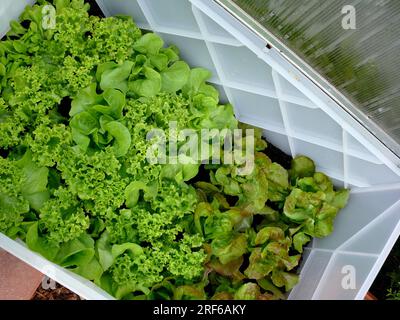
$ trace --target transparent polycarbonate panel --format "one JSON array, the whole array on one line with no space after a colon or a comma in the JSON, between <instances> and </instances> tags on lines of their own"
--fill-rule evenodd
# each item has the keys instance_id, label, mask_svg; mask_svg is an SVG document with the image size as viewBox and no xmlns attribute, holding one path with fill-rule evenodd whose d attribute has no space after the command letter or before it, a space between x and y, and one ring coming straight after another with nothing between
<instances>
[{"instance_id":1,"label":"transparent polycarbonate panel","mask_svg":"<svg viewBox=\"0 0 400 320\"><path fill-rule=\"evenodd\" d=\"M190 2L185 0L153 0L149 1L140 1L140 3L143 8L145 6L149 15L151 15L149 19L155 28L158 26L168 28L172 30L184 30L189 31L195 33L199 33L199 29L197 24L193 16Z\"/></svg>"},{"instance_id":2,"label":"transparent polycarbonate panel","mask_svg":"<svg viewBox=\"0 0 400 320\"><path fill-rule=\"evenodd\" d=\"M264 61L260 59L249 49L245 47L234 47L218 44L214 45L217 57L221 65L225 78L228 83L232 82L235 83L240 84L244 87L247 86L260 89L260 90L273 91L274 89L271 72L271 68Z\"/></svg>"},{"instance_id":3,"label":"transparent polycarbonate panel","mask_svg":"<svg viewBox=\"0 0 400 320\"><path fill-rule=\"evenodd\" d=\"M219 83L219 81L215 67L209 54L209 52L204 41L186 37L179 36L171 34L163 33L157 33L160 35L167 45L176 45L179 49L181 58L189 63L191 67L202 67L207 69L212 72L212 76L211 81Z\"/></svg>"},{"instance_id":4,"label":"transparent polycarbonate panel","mask_svg":"<svg viewBox=\"0 0 400 320\"><path fill-rule=\"evenodd\" d=\"M342 129L337 123L320 109L313 109L289 103L288 102L286 110L287 109L289 124L294 135L298 135L305 136L305 139L310 140L314 138L319 139L323 143L330 143L337 148L341 148L342 142Z\"/></svg>"},{"instance_id":5,"label":"transparent polycarbonate panel","mask_svg":"<svg viewBox=\"0 0 400 320\"><path fill-rule=\"evenodd\" d=\"M293 144L294 150L296 155L304 155L309 157L313 159L316 164L318 170L325 173L332 178L336 178L343 181L343 154L337 151L325 148L324 146L318 145L301 140L297 139L293 139Z\"/></svg>"},{"instance_id":6,"label":"transparent polycarbonate panel","mask_svg":"<svg viewBox=\"0 0 400 320\"><path fill-rule=\"evenodd\" d=\"M400 49L400 0L337 0L333 1L319 0L300 1L296 0L233 0L239 7L270 32L305 61L349 99L368 117L372 120L396 141L400 144L400 57L398 53Z\"/></svg>"},{"instance_id":7,"label":"transparent polycarbonate panel","mask_svg":"<svg viewBox=\"0 0 400 320\"><path fill-rule=\"evenodd\" d=\"M341 249L346 251L366 253L375 254L379 254L385 251L385 246L392 238L397 239L397 235L395 232L399 225L400 217L400 200L395 204L393 205L372 222L356 234L350 239L341 245ZM374 241L370 241L373 237Z\"/></svg>"},{"instance_id":8,"label":"transparent polycarbonate panel","mask_svg":"<svg viewBox=\"0 0 400 320\"><path fill-rule=\"evenodd\" d=\"M372 255L363 255L356 253L339 252L334 254L331 259L321 278L318 286L314 292L312 299L323 300L346 300L363 299L368 287L365 289L365 284L372 284L370 274L378 260L378 256ZM360 296L360 292L362 292L361 298Z\"/></svg>"},{"instance_id":9,"label":"transparent polycarbonate panel","mask_svg":"<svg viewBox=\"0 0 400 320\"><path fill-rule=\"evenodd\" d=\"M291 292L289 298L293 300L308 300L312 299L313 294L315 290L318 286L326 268L332 256L332 252L326 251L310 250L306 250L307 259L302 267L300 279L301 286L296 286Z\"/></svg>"},{"instance_id":10,"label":"transparent polycarbonate panel","mask_svg":"<svg viewBox=\"0 0 400 320\"><path fill-rule=\"evenodd\" d=\"M314 240L314 248L334 250L340 247L345 243L358 234L368 226L376 226L375 232L370 230L369 237L375 234L382 234L378 237L372 236L378 244L372 245L366 242L365 246L371 246L371 248L375 248L380 245L378 239L390 235L396 224L391 221L381 218L388 223L391 230L386 234L383 228L378 226L381 224L374 221L397 203L400 199L400 188L391 190L372 190L369 192L354 192L350 194L350 200L348 204L337 216L334 225L334 232L328 237ZM398 214L393 213L395 218L400 218ZM358 252L366 251L362 250L354 250ZM382 244L387 243L383 239Z\"/></svg>"},{"instance_id":11,"label":"transparent polycarbonate panel","mask_svg":"<svg viewBox=\"0 0 400 320\"><path fill-rule=\"evenodd\" d=\"M283 122L279 105L279 101L276 99L247 92L240 90L235 89L231 89L230 92L231 92L232 102L234 105L238 116L240 120L244 120L255 121L262 119L264 127L267 126L281 132L285 130L284 129Z\"/></svg>"},{"instance_id":12,"label":"transparent polycarbonate panel","mask_svg":"<svg viewBox=\"0 0 400 320\"><path fill-rule=\"evenodd\" d=\"M223 28L206 15L202 13L197 9L193 7L193 11L199 16L200 16L204 24L205 32L207 36L208 36L210 41L213 41L217 40L217 42L225 43L230 44L236 46L241 46L242 44Z\"/></svg>"},{"instance_id":13,"label":"transparent polycarbonate panel","mask_svg":"<svg viewBox=\"0 0 400 320\"><path fill-rule=\"evenodd\" d=\"M382 164L376 164L366 161L348 155L348 173L349 177L355 180L363 182L366 185L387 184L400 183L400 177L397 175L390 169L386 166Z\"/></svg>"},{"instance_id":14,"label":"transparent polycarbonate panel","mask_svg":"<svg viewBox=\"0 0 400 320\"><path fill-rule=\"evenodd\" d=\"M108 6L106 0L101 0L97 2L99 6L104 13L111 16L118 15L130 15L138 25L142 28L148 29L149 25L147 20L142 10L139 5L136 1L124 0L119 0L115 2L113 6Z\"/></svg>"},{"instance_id":15,"label":"transparent polycarbonate panel","mask_svg":"<svg viewBox=\"0 0 400 320\"><path fill-rule=\"evenodd\" d=\"M275 146L279 146L279 149L288 155L292 154L291 153L290 147L287 136L285 135L270 131L266 130L263 131L263 135L267 140L267 141L271 143Z\"/></svg>"}]
</instances>

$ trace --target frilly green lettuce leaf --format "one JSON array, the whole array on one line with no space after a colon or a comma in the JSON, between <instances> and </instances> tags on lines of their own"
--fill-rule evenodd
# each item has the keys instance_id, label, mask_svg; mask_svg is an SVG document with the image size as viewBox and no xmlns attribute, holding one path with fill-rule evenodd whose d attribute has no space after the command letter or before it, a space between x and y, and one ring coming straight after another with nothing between
<instances>
[{"instance_id":1,"label":"frilly green lettuce leaf","mask_svg":"<svg viewBox=\"0 0 400 320\"><path fill-rule=\"evenodd\" d=\"M108 115L112 117L116 120L122 118L122 111L126 103L125 95L120 91L116 89L106 89L103 93L103 98L108 105L95 105L93 108L94 110L102 113L103 114Z\"/></svg>"},{"instance_id":2,"label":"frilly green lettuce leaf","mask_svg":"<svg viewBox=\"0 0 400 320\"><path fill-rule=\"evenodd\" d=\"M299 280L299 276L295 274L281 271L274 271L271 278L274 285L278 287L285 287L285 291L289 291L297 284Z\"/></svg>"},{"instance_id":3,"label":"frilly green lettuce leaf","mask_svg":"<svg viewBox=\"0 0 400 320\"><path fill-rule=\"evenodd\" d=\"M274 268L275 262L275 261L262 256L262 249L260 248L255 248L251 253L249 259L249 265L244 272L245 275L250 279L261 279L270 274Z\"/></svg>"},{"instance_id":4,"label":"frilly green lettuce leaf","mask_svg":"<svg viewBox=\"0 0 400 320\"><path fill-rule=\"evenodd\" d=\"M295 249L296 250L300 253L304 252L303 251L303 246L309 242L312 239L304 233L303 232L299 232L293 236L293 245Z\"/></svg>"},{"instance_id":5,"label":"frilly green lettuce leaf","mask_svg":"<svg viewBox=\"0 0 400 320\"><path fill-rule=\"evenodd\" d=\"M141 181L132 181L127 187L125 191L126 205L129 209L130 208L134 207L137 203L139 199L139 194L142 190L144 194L143 198L145 201L149 201L157 196L158 187L157 183L151 183L147 184Z\"/></svg>"},{"instance_id":6,"label":"frilly green lettuce leaf","mask_svg":"<svg viewBox=\"0 0 400 320\"><path fill-rule=\"evenodd\" d=\"M190 286L191 285L185 285L174 288L174 292L173 299L178 300L202 300L206 299L206 295L203 288L198 287L194 285Z\"/></svg>"},{"instance_id":7,"label":"frilly green lettuce leaf","mask_svg":"<svg viewBox=\"0 0 400 320\"><path fill-rule=\"evenodd\" d=\"M93 257L89 262L85 264L72 269L72 271L81 276L89 280L95 281L96 282L100 281L100 279L103 273L103 269L97 258Z\"/></svg>"},{"instance_id":8,"label":"frilly green lettuce leaf","mask_svg":"<svg viewBox=\"0 0 400 320\"><path fill-rule=\"evenodd\" d=\"M70 126L81 134L87 136L91 134L99 127L99 123L97 119L88 112L84 111L77 114L72 118L70 122Z\"/></svg>"},{"instance_id":9,"label":"frilly green lettuce leaf","mask_svg":"<svg viewBox=\"0 0 400 320\"><path fill-rule=\"evenodd\" d=\"M163 165L161 173L161 177L168 179L174 180L178 183L191 180L193 178L197 175L199 170L200 164L184 164L179 163L175 164L169 164Z\"/></svg>"},{"instance_id":10,"label":"frilly green lettuce leaf","mask_svg":"<svg viewBox=\"0 0 400 320\"><path fill-rule=\"evenodd\" d=\"M152 66L160 72L164 70L168 67L169 59L169 58L166 54L160 53L156 54L149 55L150 62Z\"/></svg>"},{"instance_id":11,"label":"frilly green lettuce leaf","mask_svg":"<svg viewBox=\"0 0 400 320\"><path fill-rule=\"evenodd\" d=\"M81 112L86 111L87 111L88 107L95 105L99 103L103 100L102 96L97 94L96 89L97 85L96 83L92 83L87 87L79 91L79 92L76 97L72 100L71 105L71 109L69 113L71 117Z\"/></svg>"},{"instance_id":12,"label":"frilly green lettuce leaf","mask_svg":"<svg viewBox=\"0 0 400 320\"><path fill-rule=\"evenodd\" d=\"M190 72L189 78L187 82L183 88L182 91L185 95L190 97L194 97L195 94L199 93L201 87L210 77L211 79L211 73L210 71L203 68L192 68Z\"/></svg>"},{"instance_id":13,"label":"frilly green lettuce leaf","mask_svg":"<svg viewBox=\"0 0 400 320\"><path fill-rule=\"evenodd\" d=\"M97 241L95 247L98 256L99 262L103 270L106 271L111 267L114 261L114 258L111 251L112 250L112 246L109 241L109 232L105 231Z\"/></svg>"},{"instance_id":14,"label":"frilly green lettuce leaf","mask_svg":"<svg viewBox=\"0 0 400 320\"><path fill-rule=\"evenodd\" d=\"M235 301L236 300L257 300L261 294L259 286L255 283L254 283L248 282L250 283L243 284L236 292L234 296Z\"/></svg>"},{"instance_id":15,"label":"frilly green lettuce leaf","mask_svg":"<svg viewBox=\"0 0 400 320\"><path fill-rule=\"evenodd\" d=\"M255 245L259 245L263 244L269 240L281 240L285 238L284 232L281 228L275 227L264 227L258 232L255 241Z\"/></svg>"},{"instance_id":16,"label":"frilly green lettuce leaf","mask_svg":"<svg viewBox=\"0 0 400 320\"><path fill-rule=\"evenodd\" d=\"M212 253L217 257L218 257L221 263L224 264L228 263L233 260L237 259L247 252L247 239L245 234L239 234L235 236L227 235L218 237L211 241L211 245Z\"/></svg>"},{"instance_id":17,"label":"frilly green lettuce leaf","mask_svg":"<svg viewBox=\"0 0 400 320\"><path fill-rule=\"evenodd\" d=\"M137 244L133 243L123 243L125 244L117 245L113 245L112 248L111 252L113 257L113 259L115 259L124 253L127 252L132 256L138 256L143 254L143 250L142 247Z\"/></svg>"},{"instance_id":18,"label":"frilly green lettuce leaf","mask_svg":"<svg viewBox=\"0 0 400 320\"><path fill-rule=\"evenodd\" d=\"M286 197L289 193L289 183L288 172L280 165L276 163L271 163L267 170L268 170L267 177L268 175L268 194L269 200L278 202L279 201L284 201Z\"/></svg>"},{"instance_id":19,"label":"frilly green lettuce leaf","mask_svg":"<svg viewBox=\"0 0 400 320\"><path fill-rule=\"evenodd\" d=\"M298 178L311 177L314 175L315 171L315 165L313 161L309 158L305 156L298 156L292 160L291 164L291 168L289 172L291 180L294 181Z\"/></svg>"}]
</instances>

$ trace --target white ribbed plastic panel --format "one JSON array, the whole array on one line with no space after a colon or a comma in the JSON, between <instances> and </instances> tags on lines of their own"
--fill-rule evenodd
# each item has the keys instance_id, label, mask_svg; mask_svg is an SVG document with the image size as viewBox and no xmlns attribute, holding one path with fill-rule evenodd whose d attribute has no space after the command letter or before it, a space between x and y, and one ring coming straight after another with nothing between
<instances>
[{"instance_id":1,"label":"white ribbed plastic panel","mask_svg":"<svg viewBox=\"0 0 400 320\"><path fill-rule=\"evenodd\" d=\"M9 24L10 20L17 19L23 10L26 5L31 4L35 1L33 0L17 0L19 1L11 0L1 0L0 7L0 34L1 36L5 34L9 28Z\"/></svg>"},{"instance_id":2,"label":"white ribbed plastic panel","mask_svg":"<svg viewBox=\"0 0 400 320\"><path fill-rule=\"evenodd\" d=\"M334 234L324 239L317 239L306 249L304 262L301 269L301 282L290 292L289 299L363 299L400 233L400 178L399 159L388 156L380 142L285 59L274 49L268 49L265 42L212 0L97 0L105 15L130 14L141 28L151 30L161 35L167 44L175 44L180 48L182 58L194 66L208 67L214 75L211 80L219 89L223 98L234 105L237 117L244 122L263 128L266 139L292 156L303 154L315 159L318 169L332 177L338 187L350 187L352 191L348 206L336 218ZM111 297L88 281L48 262L19 243L11 240L0 234L0 246L14 254L87 299L107 299Z\"/></svg>"}]
</instances>

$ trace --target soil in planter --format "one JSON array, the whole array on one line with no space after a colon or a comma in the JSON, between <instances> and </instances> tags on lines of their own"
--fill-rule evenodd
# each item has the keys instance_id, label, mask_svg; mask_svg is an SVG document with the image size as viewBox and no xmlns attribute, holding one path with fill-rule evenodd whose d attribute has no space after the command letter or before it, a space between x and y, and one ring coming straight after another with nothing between
<instances>
[{"instance_id":1,"label":"soil in planter","mask_svg":"<svg viewBox=\"0 0 400 320\"><path fill-rule=\"evenodd\" d=\"M370 292L380 300L391 299L396 298L392 296L388 296L388 292L391 288L392 293L398 292L396 300L400 300L400 241L397 241L379 273L371 287Z\"/></svg>"},{"instance_id":2,"label":"soil in planter","mask_svg":"<svg viewBox=\"0 0 400 320\"><path fill-rule=\"evenodd\" d=\"M55 289L44 289L41 284L35 293L34 298L33 296L32 300L81 300L79 296L68 289L64 287L57 283Z\"/></svg>"}]
</instances>

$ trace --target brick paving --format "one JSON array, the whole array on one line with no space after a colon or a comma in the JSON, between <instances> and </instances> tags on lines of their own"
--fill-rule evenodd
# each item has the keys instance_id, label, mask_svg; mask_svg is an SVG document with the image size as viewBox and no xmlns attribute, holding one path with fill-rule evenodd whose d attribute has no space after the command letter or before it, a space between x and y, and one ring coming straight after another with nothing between
<instances>
[{"instance_id":1,"label":"brick paving","mask_svg":"<svg viewBox=\"0 0 400 320\"><path fill-rule=\"evenodd\" d=\"M0 300L30 300L33 296L35 292L42 280L43 276L41 273L15 257L0 248Z\"/></svg>"}]
</instances>

